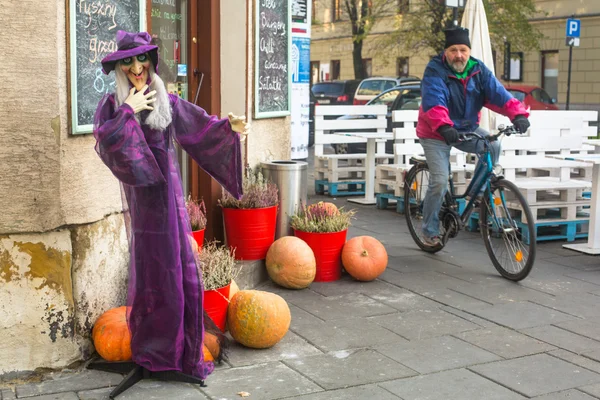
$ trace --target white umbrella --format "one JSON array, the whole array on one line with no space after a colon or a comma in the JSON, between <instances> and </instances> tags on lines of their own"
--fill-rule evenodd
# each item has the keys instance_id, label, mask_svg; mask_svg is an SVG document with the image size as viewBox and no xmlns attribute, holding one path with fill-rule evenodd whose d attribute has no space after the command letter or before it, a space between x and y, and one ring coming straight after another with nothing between
<instances>
[{"instance_id":1,"label":"white umbrella","mask_svg":"<svg viewBox=\"0 0 600 400\"><path fill-rule=\"evenodd\" d=\"M471 49L471 55L476 58L482 61L495 76L494 66L494 62L490 39L486 14L482 0L467 0L462 20L461 26L468 29L470 33ZM486 108L482 108L480 126L490 132L492 128L495 128L495 122L496 114Z\"/></svg>"}]
</instances>

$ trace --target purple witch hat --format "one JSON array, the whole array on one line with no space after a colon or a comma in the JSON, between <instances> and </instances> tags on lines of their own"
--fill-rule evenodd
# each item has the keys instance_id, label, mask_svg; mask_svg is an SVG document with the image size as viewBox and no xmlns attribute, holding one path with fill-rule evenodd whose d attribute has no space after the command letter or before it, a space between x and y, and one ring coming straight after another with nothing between
<instances>
[{"instance_id":1,"label":"purple witch hat","mask_svg":"<svg viewBox=\"0 0 600 400\"><path fill-rule=\"evenodd\" d=\"M141 54L148 53L153 64L156 73L158 73L158 46L151 44L151 36L146 32L142 32L136 33L119 30L116 35L118 50L104 57L101 61L104 73L108 75L115 68L116 62L128 57L133 57Z\"/></svg>"}]
</instances>

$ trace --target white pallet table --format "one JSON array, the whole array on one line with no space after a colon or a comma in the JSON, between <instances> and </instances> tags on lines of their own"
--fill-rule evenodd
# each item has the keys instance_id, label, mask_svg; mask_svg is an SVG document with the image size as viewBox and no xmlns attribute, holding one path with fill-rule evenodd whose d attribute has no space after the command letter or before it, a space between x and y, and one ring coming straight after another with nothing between
<instances>
[{"instance_id":1,"label":"white pallet table","mask_svg":"<svg viewBox=\"0 0 600 400\"><path fill-rule=\"evenodd\" d=\"M517 175L517 171L521 169L531 170L532 169L548 171L556 174L560 181L567 181L571 179L571 168L585 168L587 165L583 162L567 160L563 160L547 157L526 155L510 156L501 155L499 159L499 163L503 168L505 178L515 182Z\"/></svg>"},{"instance_id":2,"label":"white pallet table","mask_svg":"<svg viewBox=\"0 0 600 400\"><path fill-rule=\"evenodd\" d=\"M365 181L366 167L366 161L367 155L363 153L355 154L342 154L319 156L315 156L315 177L321 180L326 179L332 182L336 182L341 179L352 178L361 178ZM375 154L376 164L387 164L393 157L391 154Z\"/></svg>"},{"instance_id":3,"label":"white pallet table","mask_svg":"<svg viewBox=\"0 0 600 400\"><path fill-rule=\"evenodd\" d=\"M530 178L518 179L514 181L520 191L525 197L529 205L544 203L555 203L562 202L575 204L580 202L589 205L591 199L582 197L582 192L590 189L590 183L576 180L561 181L557 178L551 177L542 177L538 178Z\"/></svg>"}]
</instances>

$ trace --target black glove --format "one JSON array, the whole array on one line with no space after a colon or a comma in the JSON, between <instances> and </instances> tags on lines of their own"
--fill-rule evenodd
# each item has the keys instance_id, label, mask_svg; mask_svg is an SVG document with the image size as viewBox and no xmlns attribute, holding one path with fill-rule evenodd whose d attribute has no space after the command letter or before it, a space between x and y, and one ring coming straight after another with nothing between
<instances>
[{"instance_id":1,"label":"black glove","mask_svg":"<svg viewBox=\"0 0 600 400\"><path fill-rule=\"evenodd\" d=\"M527 131L530 126L530 123L527 118L523 115L517 115L512 121L512 122L514 126L517 131L523 134Z\"/></svg>"},{"instance_id":2,"label":"black glove","mask_svg":"<svg viewBox=\"0 0 600 400\"><path fill-rule=\"evenodd\" d=\"M454 128L449 125L442 125L438 130L438 131L448 145L458 142L460 137L458 131Z\"/></svg>"}]
</instances>

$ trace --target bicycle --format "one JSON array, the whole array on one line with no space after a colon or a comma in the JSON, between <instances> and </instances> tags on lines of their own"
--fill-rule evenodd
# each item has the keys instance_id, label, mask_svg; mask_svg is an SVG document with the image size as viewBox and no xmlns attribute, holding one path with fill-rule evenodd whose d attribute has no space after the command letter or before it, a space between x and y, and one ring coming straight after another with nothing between
<instances>
[{"instance_id":1,"label":"bicycle","mask_svg":"<svg viewBox=\"0 0 600 400\"><path fill-rule=\"evenodd\" d=\"M501 136L519 133L513 126L501 127L497 134L484 136L474 132L462 134L462 140L476 140L484 142L484 151L477 162L472 179L463 194L456 195L451 172L449 176L449 189L445 195L440 212L440 222L441 244L433 246L426 245L421 239L421 226L423 207L423 200L427 191L429 174L428 166L424 158L411 157L410 163L414 166L406 173L404 187L404 210L411 236L422 250L433 254L444 248L450 238L455 238L468 222L475 208L479 205L479 227L489 256L496 269L504 278L517 282L528 276L534 264L536 252L536 231L531 211L525 198L514 183L505 179L501 174L501 167L493 165L489 144ZM459 212L459 202L464 199L464 208ZM521 228L527 226L527 236Z\"/></svg>"}]
</instances>

